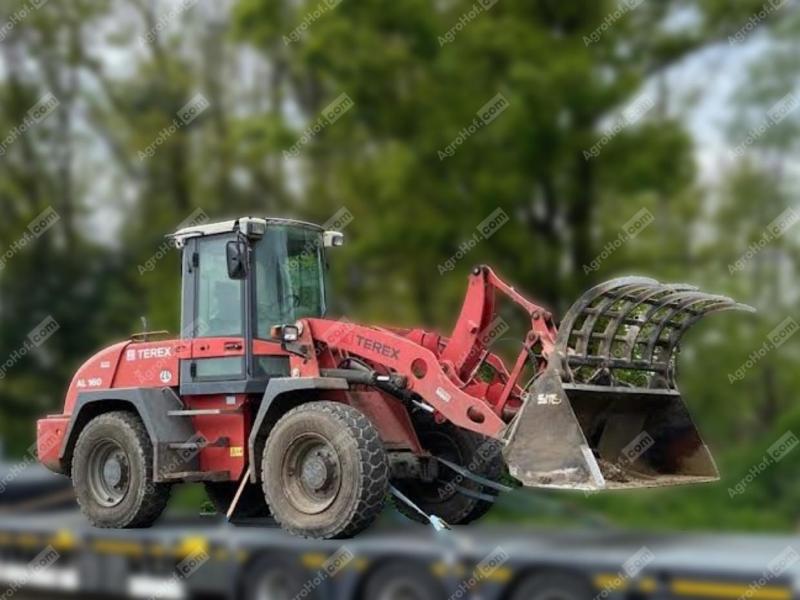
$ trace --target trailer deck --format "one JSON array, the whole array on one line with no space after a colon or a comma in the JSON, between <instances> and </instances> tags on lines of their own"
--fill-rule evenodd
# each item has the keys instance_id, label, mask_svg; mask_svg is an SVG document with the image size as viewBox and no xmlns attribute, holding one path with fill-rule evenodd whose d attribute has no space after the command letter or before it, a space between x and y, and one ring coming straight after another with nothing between
<instances>
[{"instance_id":1,"label":"trailer deck","mask_svg":"<svg viewBox=\"0 0 800 600\"><path fill-rule=\"evenodd\" d=\"M265 520L248 526L234 526L217 519L168 516L155 527L143 530L101 530L90 527L76 510L42 514L0 516L0 582L12 590L60 592L139 598L257 598L251 591L260 588L273 562L281 572L303 577L302 597L326 599L361 598L375 573L390 571L426 574L414 579L429 587L429 595L396 596L428 598L478 598L489 600L511 598L527 578L544 573L566 574L592 588L595 599L664 597L757 600L793 600L800 577L800 538L792 536L681 534L646 534L607 530L562 531L480 527L437 533L424 527L380 528L353 540L337 541L300 540L287 534Z\"/></svg>"}]
</instances>

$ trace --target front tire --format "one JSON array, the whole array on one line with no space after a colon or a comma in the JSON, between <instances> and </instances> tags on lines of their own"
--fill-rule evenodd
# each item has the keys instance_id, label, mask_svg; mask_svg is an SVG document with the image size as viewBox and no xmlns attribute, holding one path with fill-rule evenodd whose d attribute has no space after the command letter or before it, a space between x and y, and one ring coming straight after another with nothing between
<instances>
[{"instance_id":1,"label":"front tire","mask_svg":"<svg viewBox=\"0 0 800 600\"><path fill-rule=\"evenodd\" d=\"M499 493L494 489L463 476L443 465L439 465L439 475L432 483L416 480L399 480L395 482L396 487L426 513L438 516L451 525L467 524L482 518L493 506L493 502L472 496L467 493L495 496ZM443 458L491 481L498 481L503 475L505 467L499 442L448 423L438 424L430 417L422 417L416 424L416 430L422 446L433 455ZM423 523L429 522L401 500L395 500L395 506L400 513L412 520Z\"/></svg>"},{"instance_id":2,"label":"front tire","mask_svg":"<svg viewBox=\"0 0 800 600\"><path fill-rule=\"evenodd\" d=\"M153 448L145 428L138 416L120 411L107 413L96 417L87 424L79 436L73 455L72 466L72 479L78 502L82 511L94 526L104 528L139 528L148 527L161 515L169 500L171 484L153 483Z\"/></svg>"},{"instance_id":3,"label":"front tire","mask_svg":"<svg viewBox=\"0 0 800 600\"><path fill-rule=\"evenodd\" d=\"M353 407L335 402L320 401L304 404L290 411L279 420L269 435L264 449L262 465L262 480L265 496L275 519L284 529L298 536L325 539L351 537L368 527L382 510L388 490L388 463L385 449L376 429L362 413Z\"/></svg>"}]
</instances>

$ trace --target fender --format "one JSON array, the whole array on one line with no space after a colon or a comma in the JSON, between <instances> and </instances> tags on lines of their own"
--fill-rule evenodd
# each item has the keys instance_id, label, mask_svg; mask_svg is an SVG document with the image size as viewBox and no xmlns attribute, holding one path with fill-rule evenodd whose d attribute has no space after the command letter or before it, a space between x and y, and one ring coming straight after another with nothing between
<instances>
[{"instance_id":1,"label":"fender","mask_svg":"<svg viewBox=\"0 0 800 600\"><path fill-rule=\"evenodd\" d=\"M349 389L349 384L345 379L325 377L273 377L269 381L251 430L248 443L248 450L250 469L250 478L253 483L258 482L261 465L261 455L264 443L269 432L278 419L289 410L307 401L305 392L317 390L336 390L345 391Z\"/></svg>"},{"instance_id":2,"label":"fender","mask_svg":"<svg viewBox=\"0 0 800 600\"><path fill-rule=\"evenodd\" d=\"M164 475L175 469L163 469L169 462L167 443L189 441L196 432L189 418L169 415L170 411L182 410L184 407L179 398L171 388L120 388L85 392L79 394L62 442L59 454L60 461L69 471L73 449L78 437L86 424L95 416L116 410L129 410L136 413L141 419L148 433L153 447L154 455L153 459L154 481L164 481Z\"/></svg>"}]
</instances>

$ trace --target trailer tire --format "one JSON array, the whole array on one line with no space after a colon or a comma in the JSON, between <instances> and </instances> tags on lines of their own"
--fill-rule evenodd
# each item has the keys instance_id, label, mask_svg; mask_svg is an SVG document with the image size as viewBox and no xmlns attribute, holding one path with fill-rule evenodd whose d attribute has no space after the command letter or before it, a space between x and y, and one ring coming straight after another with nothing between
<instances>
[{"instance_id":1,"label":"trailer tire","mask_svg":"<svg viewBox=\"0 0 800 600\"><path fill-rule=\"evenodd\" d=\"M589 583L579 574L564 572L540 572L528 576L522 579L511 594L509 600L590 600L596 595Z\"/></svg>"},{"instance_id":2,"label":"trailer tire","mask_svg":"<svg viewBox=\"0 0 800 600\"><path fill-rule=\"evenodd\" d=\"M483 517L494 506L493 502L466 495L456 488L461 488L472 492L490 496L497 496L497 491L453 472L445 466L440 465L440 476L433 483L414 480L397 480L395 486L427 514L436 515L452 525L468 524ZM465 467L472 472L492 481L498 481L506 470L499 442L460 428L448 423L438 424L427 416L421 418L415 423L418 436L424 448L433 454ZM394 504L399 512L410 519L422 523L429 523L422 515L402 501L395 499Z\"/></svg>"},{"instance_id":3,"label":"trailer tire","mask_svg":"<svg viewBox=\"0 0 800 600\"><path fill-rule=\"evenodd\" d=\"M304 589L308 584L310 578L306 570L298 566L299 560L292 560L288 557L273 554L260 557L250 564L244 573L239 600L260 600L264 598L303 598L309 600L314 600L319 597L317 591Z\"/></svg>"},{"instance_id":4,"label":"trailer tire","mask_svg":"<svg viewBox=\"0 0 800 600\"><path fill-rule=\"evenodd\" d=\"M260 486L248 482L242 494L230 522L235 522L240 519L246 519L267 518L271 515ZM239 482L206 482L204 486L209 499L219 515L226 515L239 487Z\"/></svg>"},{"instance_id":5,"label":"trailer tire","mask_svg":"<svg viewBox=\"0 0 800 600\"><path fill-rule=\"evenodd\" d=\"M170 496L171 484L153 482L153 448L145 427L137 415L122 410L99 415L87 423L77 441L72 461L72 480L80 508L93 525L102 528L148 528L162 513L166 507Z\"/></svg>"},{"instance_id":6,"label":"trailer tire","mask_svg":"<svg viewBox=\"0 0 800 600\"><path fill-rule=\"evenodd\" d=\"M326 401L314 401L300 406L286 413L274 426L265 444L262 465L262 481L265 497L275 519L284 529L297 536L326 539L351 537L371 525L383 508L388 490L388 461L383 444L375 427L360 411L348 405Z\"/></svg>"},{"instance_id":7,"label":"trailer tire","mask_svg":"<svg viewBox=\"0 0 800 600\"><path fill-rule=\"evenodd\" d=\"M439 600L447 596L441 584L426 568L419 564L403 561L401 562L389 562L377 568L373 573L369 575L363 588L363 593L359 596L364 600L370 600L376 598L383 600Z\"/></svg>"}]
</instances>

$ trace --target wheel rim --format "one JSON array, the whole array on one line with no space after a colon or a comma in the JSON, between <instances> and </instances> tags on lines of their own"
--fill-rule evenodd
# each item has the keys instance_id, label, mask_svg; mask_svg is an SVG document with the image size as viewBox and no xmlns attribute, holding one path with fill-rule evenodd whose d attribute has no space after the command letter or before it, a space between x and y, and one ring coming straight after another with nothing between
<instances>
[{"instance_id":1,"label":"wheel rim","mask_svg":"<svg viewBox=\"0 0 800 600\"><path fill-rule=\"evenodd\" d=\"M341 466L339 456L332 444L324 437L315 433L305 433L292 440L285 452L281 471L283 488L287 497L295 509L306 514L319 514L329 507L337 497L341 484Z\"/></svg>"},{"instance_id":2,"label":"wheel rim","mask_svg":"<svg viewBox=\"0 0 800 600\"><path fill-rule=\"evenodd\" d=\"M97 443L91 451L88 462L88 476L89 487L95 500L104 507L113 507L119 504L125 497L130 486L130 470L128 456L118 443L107 438Z\"/></svg>"},{"instance_id":3,"label":"wheel rim","mask_svg":"<svg viewBox=\"0 0 800 600\"><path fill-rule=\"evenodd\" d=\"M529 600L574 600L574 596L567 591L557 588L548 588L532 592L528 599Z\"/></svg>"},{"instance_id":4,"label":"wheel rim","mask_svg":"<svg viewBox=\"0 0 800 600\"><path fill-rule=\"evenodd\" d=\"M428 597L413 583L409 581L402 581L395 578L382 588L377 595L377 600L423 600Z\"/></svg>"},{"instance_id":5,"label":"wheel rim","mask_svg":"<svg viewBox=\"0 0 800 600\"><path fill-rule=\"evenodd\" d=\"M292 583L292 579L288 574L277 572L270 572L263 575L257 590L256 596L257 600L290 600L296 596L296 591L293 587Z\"/></svg>"}]
</instances>

